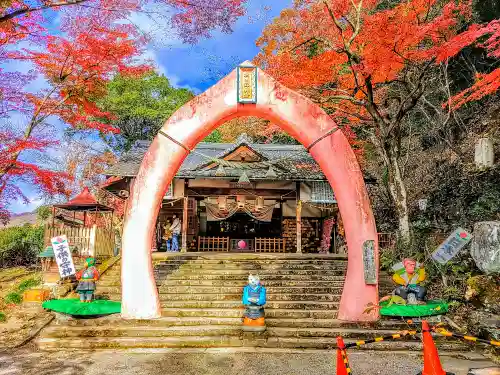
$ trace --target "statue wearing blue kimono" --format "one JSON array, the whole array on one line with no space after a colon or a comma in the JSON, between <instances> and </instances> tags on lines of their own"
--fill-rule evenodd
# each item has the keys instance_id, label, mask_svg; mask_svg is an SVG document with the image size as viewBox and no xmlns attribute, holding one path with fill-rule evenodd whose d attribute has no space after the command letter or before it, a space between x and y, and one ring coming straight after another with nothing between
<instances>
[{"instance_id":1,"label":"statue wearing blue kimono","mask_svg":"<svg viewBox=\"0 0 500 375\"><path fill-rule=\"evenodd\" d=\"M243 323L243 329L253 331L265 331L264 306L266 303L266 289L260 283L259 277L255 275L250 275L248 279L248 285L244 286L242 301L245 308Z\"/></svg>"}]
</instances>

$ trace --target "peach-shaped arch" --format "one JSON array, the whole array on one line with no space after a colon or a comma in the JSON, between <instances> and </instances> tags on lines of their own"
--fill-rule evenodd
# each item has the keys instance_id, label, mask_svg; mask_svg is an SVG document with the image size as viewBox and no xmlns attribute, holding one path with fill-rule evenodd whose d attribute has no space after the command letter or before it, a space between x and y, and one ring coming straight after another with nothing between
<instances>
[{"instance_id":1,"label":"peach-shaped arch","mask_svg":"<svg viewBox=\"0 0 500 375\"><path fill-rule=\"evenodd\" d=\"M340 320L359 321L372 321L378 319L378 313L362 314L366 304L378 302L378 286L365 284L362 247L365 241L370 240L375 243L375 263L378 270L378 248L376 226L361 171L354 154L346 138L341 131L331 132L336 126L335 122L318 106L303 96L279 83L263 71L258 69L257 104L241 104L237 102L237 73L236 69L205 92L184 105L167 120L146 153L131 191L124 225L122 245L122 317L130 319L148 319L160 317L161 312L157 289L153 273L151 254L152 237L160 205L168 187L188 153L188 149L192 149L218 126L233 118L243 116L256 116L272 121L307 147L312 146L309 152L321 167L335 193L344 225L348 249L348 268L338 316Z\"/></svg>"}]
</instances>

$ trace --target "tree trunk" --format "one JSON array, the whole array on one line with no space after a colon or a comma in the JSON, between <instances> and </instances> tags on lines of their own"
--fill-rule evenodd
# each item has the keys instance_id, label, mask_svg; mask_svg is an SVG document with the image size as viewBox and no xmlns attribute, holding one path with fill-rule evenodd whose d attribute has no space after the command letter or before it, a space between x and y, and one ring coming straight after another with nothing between
<instances>
[{"instance_id":1,"label":"tree trunk","mask_svg":"<svg viewBox=\"0 0 500 375\"><path fill-rule=\"evenodd\" d=\"M410 239L410 230L409 217L406 187L403 180L398 158L391 155L389 159L390 163L388 166L389 182L389 190L393 201L395 205L398 217L399 229L399 236L403 243L409 243Z\"/></svg>"},{"instance_id":2,"label":"tree trunk","mask_svg":"<svg viewBox=\"0 0 500 375\"><path fill-rule=\"evenodd\" d=\"M410 237L411 233L410 229L409 216L406 187L403 179L403 175L400 168L398 146L396 141L387 141L383 142L374 135L371 135L371 140L382 159L384 164L388 171L388 186L390 195L393 202L398 219L398 227L399 237L402 242L406 244L410 242Z\"/></svg>"}]
</instances>

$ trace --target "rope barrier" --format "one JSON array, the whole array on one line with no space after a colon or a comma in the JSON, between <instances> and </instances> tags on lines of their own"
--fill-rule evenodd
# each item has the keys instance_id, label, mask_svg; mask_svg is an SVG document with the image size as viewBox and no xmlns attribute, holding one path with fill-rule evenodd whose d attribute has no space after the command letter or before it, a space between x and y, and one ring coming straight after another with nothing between
<instances>
[{"instance_id":1,"label":"rope barrier","mask_svg":"<svg viewBox=\"0 0 500 375\"><path fill-rule=\"evenodd\" d=\"M390 335L381 337L373 338L375 339L362 340L351 343L345 345L345 349L353 347L359 347L363 345L390 340L397 339L410 335L411 336L413 336L417 334L417 330L413 330L409 331L404 331Z\"/></svg>"},{"instance_id":2,"label":"rope barrier","mask_svg":"<svg viewBox=\"0 0 500 375\"><path fill-rule=\"evenodd\" d=\"M352 374L352 371L349 364L347 353L345 349L340 349L343 361L345 365L346 369L346 371L348 374Z\"/></svg>"},{"instance_id":3,"label":"rope barrier","mask_svg":"<svg viewBox=\"0 0 500 375\"><path fill-rule=\"evenodd\" d=\"M477 342L494 346L499 347L500 347L500 341L490 340L481 339L473 336L465 335L448 331L444 328L441 328L433 327L434 332L447 337L453 337L462 339L466 341L468 341Z\"/></svg>"}]
</instances>

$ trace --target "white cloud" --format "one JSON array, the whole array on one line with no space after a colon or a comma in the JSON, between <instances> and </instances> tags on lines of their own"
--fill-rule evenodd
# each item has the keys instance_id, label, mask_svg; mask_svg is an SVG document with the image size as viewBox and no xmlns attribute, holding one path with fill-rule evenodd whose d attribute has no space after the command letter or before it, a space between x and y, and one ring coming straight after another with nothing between
<instances>
[{"instance_id":1,"label":"white cloud","mask_svg":"<svg viewBox=\"0 0 500 375\"><path fill-rule=\"evenodd\" d=\"M157 71L161 74L165 76L169 79L171 85L178 88L184 88L188 89L194 93L199 95L200 91L198 88L188 85L180 83L181 79L176 75L169 73L166 67L159 58L158 54L153 48L149 48L141 55L141 60L146 61L152 61Z\"/></svg>"}]
</instances>

